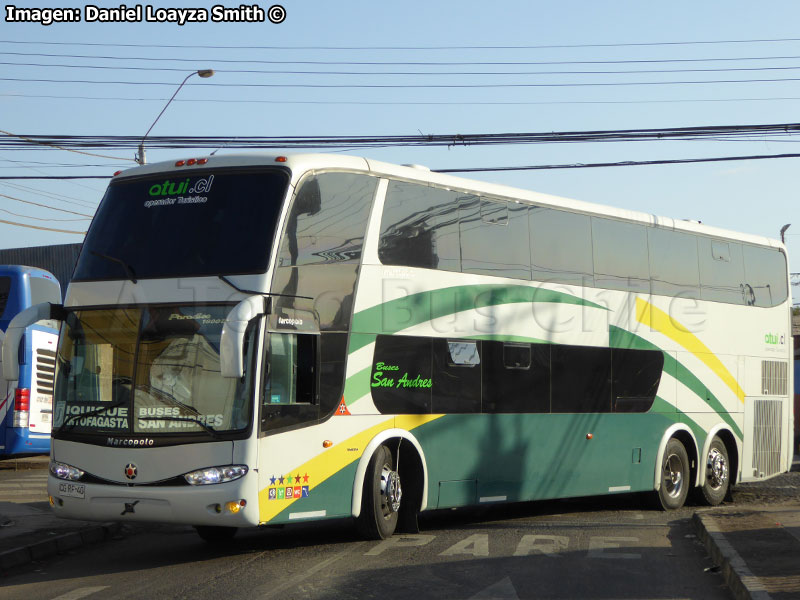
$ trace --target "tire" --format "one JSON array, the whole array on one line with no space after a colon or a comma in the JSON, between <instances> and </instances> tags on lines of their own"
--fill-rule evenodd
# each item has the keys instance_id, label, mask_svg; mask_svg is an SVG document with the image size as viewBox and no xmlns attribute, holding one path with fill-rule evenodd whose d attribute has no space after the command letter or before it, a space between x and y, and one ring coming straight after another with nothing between
<instances>
[{"instance_id":1,"label":"tire","mask_svg":"<svg viewBox=\"0 0 800 600\"><path fill-rule=\"evenodd\" d=\"M721 504L728 494L730 483L730 463L726 447L720 438L715 436L712 441L706 459L706 477L700 489L699 499L710 506L715 506Z\"/></svg>"},{"instance_id":2,"label":"tire","mask_svg":"<svg viewBox=\"0 0 800 600\"><path fill-rule=\"evenodd\" d=\"M671 438L668 442L661 460L661 483L657 493L658 505L665 511L680 509L684 504L689 491L690 483L689 479L690 473L688 455L684 446L678 439Z\"/></svg>"},{"instance_id":3,"label":"tire","mask_svg":"<svg viewBox=\"0 0 800 600\"><path fill-rule=\"evenodd\" d=\"M399 475L394 469L391 451L386 446L382 445L375 451L368 464L363 487L361 512L356 522L359 533L364 537L371 540L384 539L392 536L397 526L402 494Z\"/></svg>"},{"instance_id":4,"label":"tire","mask_svg":"<svg viewBox=\"0 0 800 600\"><path fill-rule=\"evenodd\" d=\"M231 541L239 529L235 527L211 526L194 526L200 538L209 543L225 543Z\"/></svg>"}]
</instances>

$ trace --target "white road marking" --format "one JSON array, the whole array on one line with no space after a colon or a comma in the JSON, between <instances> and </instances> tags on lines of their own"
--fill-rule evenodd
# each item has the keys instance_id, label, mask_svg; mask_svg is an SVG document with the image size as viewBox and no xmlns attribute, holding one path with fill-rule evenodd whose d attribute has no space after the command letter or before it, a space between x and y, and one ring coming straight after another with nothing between
<instances>
[{"instance_id":1,"label":"white road marking","mask_svg":"<svg viewBox=\"0 0 800 600\"><path fill-rule=\"evenodd\" d=\"M426 545L435 539L436 536L423 534L396 535L381 542L364 554L370 556L376 556L381 554L388 549L399 548L403 548Z\"/></svg>"},{"instance_id":2,"label":"white road marking","mask_svg":"<svg viewBox=\"0 0 800 600\"><path fill-rule=\"evenodd\" d=\"M467 555L489 557L489 538L488 534L474 534L459 542L439 554L442 556L448 556L465 554Z\"/></svg>"},{"instance_id":3,"label":"white road marking","mask_svg":"<svg viewBox=\"0 0 800 600\"><path fill-rule=\"evenodd\" d=\"M532 554L540 554L552 557L558 558L560 552L564 552L568 549L569 539L567 536L560 536L540 534L526 534L521 539L514 553L514 556L526 556Z\"/></svg>"},{"instance_id":4,"label":"white road marking","mask_svg":"<svg viewBox=\"0 0 800 600\"><path fill-rule=\"evenodd\" d=\"M52 600L79 600L86 597L108 588L110 586L95 586L93 587L88 587L78 588L55 598Z\"/></svg>"}]
</instances>

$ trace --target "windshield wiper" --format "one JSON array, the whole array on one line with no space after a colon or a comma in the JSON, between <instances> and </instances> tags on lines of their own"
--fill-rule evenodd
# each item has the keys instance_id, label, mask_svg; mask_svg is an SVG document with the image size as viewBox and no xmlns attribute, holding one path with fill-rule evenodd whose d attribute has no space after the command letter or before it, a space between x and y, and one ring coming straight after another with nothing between
<instances>
[{"instance_id":1,"label":"windshield wiper","mask_svg":"<svg viewBox=\"0 0 800 600\"><path fill-rule=\"evenodd\" d=\"M214 439L222 439L219 433L212 427L195 417L188 416L184 417L164 416L158 417L138 417L138 420L143 421L165 421L188 422L193 423L199 426L211 435Z\"/></svg>"},{"instance_id":2,"label":"windshield wiper","mask_svg":"<svg viewBox=\"0 0 800 600\"><path fill-rule=\"evenodd\" d=\"M91 250L88 252L92 255L105 260L116 263L122 266L125 271L128 278L132 283L136 284L138 281L135 275L134 269L128 264L122 260L118 258Z\"/></svg>"}]
</instances>

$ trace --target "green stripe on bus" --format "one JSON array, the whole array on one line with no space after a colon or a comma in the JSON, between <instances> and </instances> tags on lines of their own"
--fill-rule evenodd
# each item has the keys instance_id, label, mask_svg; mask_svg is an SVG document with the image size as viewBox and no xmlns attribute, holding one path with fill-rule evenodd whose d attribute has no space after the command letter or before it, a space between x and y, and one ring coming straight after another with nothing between
<instances>
[{"instance_id":1,"label":"green stripe on bus","mask_svg":"<svg viewBox=\"0 0 800 600\"><path fill-rule=\"evenodd\" d=\"M352 330L356 332L371 332L391 334L419 324L468 310L517 303L553 303L579 305L604 310L608 308L573 295L543 288L519 285L508 285L489 284L485 285L457 286L422 292L389 301L354 314ZM350 353L364 346L360 338L351 335Z\"/></svg>"}]
</instances>

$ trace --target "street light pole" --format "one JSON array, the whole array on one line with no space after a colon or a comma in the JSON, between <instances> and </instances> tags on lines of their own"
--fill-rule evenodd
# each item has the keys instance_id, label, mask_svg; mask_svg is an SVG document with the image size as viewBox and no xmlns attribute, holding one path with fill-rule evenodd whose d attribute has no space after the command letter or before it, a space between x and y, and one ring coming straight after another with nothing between
<instances>
[{"instance_id":1,"label":"street light pole","mask_svg":"<svg viewBox=\"0 0 800 600\"><path fill-rule=\"evenodd\" d=\"M214 75L214 71L210 69L203 70L200 70L190 73L180 84L154 121L141 140L138 149L138 153L136 156L136 162L140 165L146 164L146 158L144 146L144 141L150 132L184 85L192 76L197 75L203 78L209 78Z\"/></svg>"}]
</instances>

